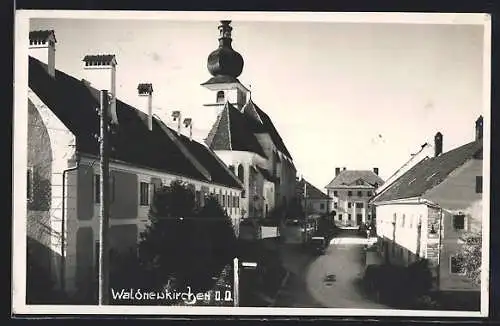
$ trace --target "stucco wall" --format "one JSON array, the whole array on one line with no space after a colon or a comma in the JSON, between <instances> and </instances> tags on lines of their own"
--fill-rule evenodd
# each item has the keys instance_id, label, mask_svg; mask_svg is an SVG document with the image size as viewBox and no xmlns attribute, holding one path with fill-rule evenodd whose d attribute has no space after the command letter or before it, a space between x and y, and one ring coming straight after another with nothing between
<instances>
[{"instance_id":1,"label":"stucco wall","mask_svg":"<svg viewBox=\"0 0 500 326\"><path fill-rule=\"evenodd\" d=\"M410 252L416 255L418 254L422 257L426 258L426 234L428 210L426 204L394 204L392 205L381 205L376 207L377 221L377 236L383 238L393 241ZM420 245L419 242L419 233L418 224L420 220L421 224ZM396 213L395 225L393 225L394 217ZM404 214L405 223L402 224Z\"/></svg>"},{"instance_id":2,"label":"stucco wall","mask_svg":"<svg viewBox=\"0 0 500 326\"><path fill-rule=\"evenodd\" d=\"M38 222L33 224L43 225L45 235L43 240L44 246L50 254L50 269L56 289L61 286L61 264L63 237L67 239L67 233L63 231L63 215L62 211L63 203L63 171L75 164L75 137L32 90L28 89L28 137L28 162L37 165L35 169L37 176L39 196L37 202L28 207L27 216L33 221L37 215ZM66 184L66 191L72 187ZM39 215L40 210L45 214ZM66 198L65 205L69 204Z\"/></svg>"},{"instance_id":3,"label":"stucco wall","mask_svg":"<svg viewBox=\"0 0 500 326\"><path fill-rule=\"evenodd\" d=\"M348 188L328 188L327 192L331 199L332 197L331 206L332 210L336 211L336 218L337 223L346 223L350 222L354 226L358 225L357 220L357 214L361 214L361 223L369 222L371 218L370 210L368 204L371 194L372 196L375 188L362 188L350 187ZM362 203L363 208L357 208L355 203ZM352 195L348 196L348 191L351 191ZM358 191L361 191L361 196L358 195ZM348 207L348 203L351 203L351 208ZM336 190L337 196L333 195ZM351 215L351 219L349 219L349 214ZM334 207L336 202L337 208Z\"/></svg>"},{"instance_id":4,"label":"stucco wall","mask_svg":"<svg viewBox=\"0 0 500 326\"><path fill-rule=\"evenodd\" d=\"M330 200L324 199L316 199L310 198L306 200L304 199L301 200L302 206L304 209L307 204L307 214L323 214L328 212L328 201Z\"/></svg>"},{"instance_id":5,"label":"stucco wall","mask_svg":"<svg viewBox=\"0 0 500 326\"><path fill-rule=\"evenodd\" d=\"M27 230L28 244L27 249L31 251L31 256L35 261L28 261L27 264L38 264L50 273L52 260L51 245L52 230L50 213L51 203L51 186L52 164L52 154L49 134L38 111L32 102L28 100L28 136L27 159L27 166L32 176L29 181L32 189L27 197Z\"/></svg>"}]
</instances>

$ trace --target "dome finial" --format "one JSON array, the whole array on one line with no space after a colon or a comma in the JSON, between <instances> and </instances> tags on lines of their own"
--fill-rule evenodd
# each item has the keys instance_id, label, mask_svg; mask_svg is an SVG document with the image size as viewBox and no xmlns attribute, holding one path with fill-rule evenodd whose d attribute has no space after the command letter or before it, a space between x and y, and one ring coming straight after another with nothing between
<instances>
[{"instance_id":1,"label":"dome finial","mask_svg":"<svg viewBox=\"0 0 500 326\"><path fill-rule=\"evenodd\" d=\"M231 21L229 20L222 20L221 23L218 28L220 33L219 41L219 45L221 46L228 45L226 46L231 46L232 39L231 36L232 28L230 25Z\"/></svg>"},{"instance_id":2,"label":"dome finial","mask_svg":"<svg viewBox=\"0 0 500 326\"><path fill-rule=\"evenodd\" d=\"M231 47L232 39L231 37L232 27L230 26L231 20L221 20L218 27L220 34L219 39L219 47L209 55L207 62L207 67L212 76L226 76L232 78L236 78L242 73L244 62L242 56Z\"/></svg>"}]
</instances>

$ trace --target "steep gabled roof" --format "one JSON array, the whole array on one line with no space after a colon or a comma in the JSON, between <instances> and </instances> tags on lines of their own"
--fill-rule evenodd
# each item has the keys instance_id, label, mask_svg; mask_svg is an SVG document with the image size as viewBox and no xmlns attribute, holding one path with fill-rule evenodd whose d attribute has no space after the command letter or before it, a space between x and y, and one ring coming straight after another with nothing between
<instances>
[{"instance_id":1,"label":"steep gabled roof","mask_svg":"<svg viewBox=\"0 0 500 326\"><path fill-rule=\"evenodd\" d=\"M164 172L183 176L206 182L210 181L177 144L166 135L161 122L153 118L153 127L151 131L147 128L147 114L117 99L116 104L116 111L118 119L118 125L114 133L110 134L111 159L126 162L137 166L159 170ZM99 118L97 110L99 106L99 92L84 82L57 70L52 78L47 72L46 65L29 56L29 87L76 137L76 150L84 154L99 156L99 145L96 137L99 133ZM234 182L225 182L225 177L216 177L221 184L235 188ZM213 172L215 169L209 161L206 165L203 160L199 159L207 170Z\"/></svg>"},{"instance_id":2,"label":"steep gabled roof","mask_svg":"<svg viewBox=\"0 0 500 326\"><path fill-rule=\"evenodd\" d=\"M283 140L276 129L272 121L269 116L252 101L250 100L253 107L262 121L265 131L267 131L278 149L292 160L292 157L285 145Z\"/></svg>"},{"instance_id":3,"label":"steep gabled roof","mask_svg":"<svg viewBox=\"0 0 500 326\"><path fill-rule=\"evenodd\" d=\"M190 152L196 157L198 161L203 163L204 166L210 174L212 182L217 184L228 185L234 188L243 188L243 186L235 174L227 167L225 165L210 148L189 138L183 135L176 135L179 139Z\"/></svg>"},{"instance_id":4,"label":"steep gabled roof","mask_svg":"<svg viewBox=\"0 0 500 326\"><path fill-rule=\"evenodd\" d=\"M384 181L376 174L372 171L368 170L342 170L325 188L348 187L366 187L371 188L376 186L376 185L380 186ZM362 180L363 184L356 185L356 180Z\"/></svg>"},{"instance_id":5,"label":"steep gabled roof","mask_svg":"<svg viewBox=\"0 0 500 326\"><path fill-rule=\"evenodd\" d=\"M237 110L234 106L227 102L224 107L224 108L214 124L206 140L207 145L214 151L221 150L225 150L244 151L256 153L266 158L264 151L253 133L249 122L241 112Z\"/></svg>"},{"instance_id":6,"label":"steep gabled roof","mask_svg":"<svg viewBox=\"0 0 500 326\"><path fill-rule=\"evenodd\" d=\"M386 190L376 196L372 201L374 203L409 198L420 197L427 191L438 185L446 179L449 174L470 159L476 157L481 154L483 149L482 140L478 140L464 145L442 154L437 157L427 158L422 160L390 185Z\"/></svg>"},{"instance_id":7,"label":"steep gabled roof","mask_svg":"<svg viewBox=\"0 0 500 326\"><path fill-rule=\"evenodd\" d=\"M300 198L304 198L304 189L306 192L307 198L310 199L329 199L329 196L314 186L306 180L302 179L296 183L296 195Z\"/></svg>"}]
</instances>

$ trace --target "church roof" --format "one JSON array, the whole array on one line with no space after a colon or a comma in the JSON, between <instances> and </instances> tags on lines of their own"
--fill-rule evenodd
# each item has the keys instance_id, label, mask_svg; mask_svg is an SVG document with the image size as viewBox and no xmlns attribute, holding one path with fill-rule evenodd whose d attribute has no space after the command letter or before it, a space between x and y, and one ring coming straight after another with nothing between
<instances>
[{"instance_id":1,"label":"church roof","mask_svg":"<svg viewBox=\"0 0 500 326\"><path fill-rule=\"evenodd\" d=\"M215 161L210 158L210 151L203 152L194 142L188 148L192 156L187 154L165 133L161 121L153 118L153 129L149 130L147 124L147 114L117 99L116 104L116 111L118 122L115 132L110 135L111 159L128 163L140 167L149 168L206 182L213 182L230 187L241 187L232 181L232 175L216 165ZM71 132L76 136L76 150L84 154L99 156L99 144L97 138L100 132L100 120L96 109L99 105L99 91L90 86L86 83L58 70L55 71L55 77L50 76L47 72L46 65L36 59L29 57L29 87ZM205 176L195 164L193 157L209 172L210 177Z\"/></svg>"},{"instance_id":2,"label":"church roof","mask_svg":"<svg viewBox=\"0 0 500 326\"><path fill-rule=\"evenodd\" d=\"M276 146L280 151L291 159L292 157L284 143L283 139L282 139L272 121L270 117L252 101L251 102L255 109L263 124L264 128L269 134Z\"/></svg>"},{"instance_id":3,"label":"church roof","mask_svg":"<svg viewBox=\"0 0 500 326\"><path fill-rule=\"evenodd\" d=\"M253 133L250 123L246 117L232 105L230 103L226 103L221 113L214 124L206 140L207 145L213 150L229 150L253 152L267 158L262 147Z\"/></svg>"}]
</instances>

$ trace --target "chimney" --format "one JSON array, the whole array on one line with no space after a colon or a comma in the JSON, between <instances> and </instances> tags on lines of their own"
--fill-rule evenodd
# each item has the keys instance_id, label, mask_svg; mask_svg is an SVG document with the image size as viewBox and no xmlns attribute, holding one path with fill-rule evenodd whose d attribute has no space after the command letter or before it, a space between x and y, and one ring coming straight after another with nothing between
<instances>
[{"instance_id":1,"label":"chimney","mask_svg":"<svg viewBox=\"0 0 500 326\"><path fill-rule=\"evenodd\" d=\"M106 54L108 55L87 55L83 58L85 77L86 81L89 82L92 87L98 90L108 90L108 94L110 95L110 115L112 124L117 124L118 122L116 111L116 66L117 64L115 55Z\"/></svg>"},{"instance_id":2,"label":"chimney","mask_svg":"<svg viewBox=\"0 0 500 326\"><path fill-rule=\"evenodd\" d=\"M476 141L483 138L483 117L481 114L477 120L476 119L475 126L475 139Z\"/></svg>"},{"instance_id":3,"label":"chimney","mask_svg":"<svg viewBox=\"0 0 500 326\"><path fill-rule=\"evenodd\" d=\"M346 171L346 167L343 167L343 171Z\"/></svg>"},{"instance_id":4,"label":"chimney","mask_svg":"<svg viewBox=\"0 0 500 326\"><path fill-rule=\"evenodd\" d=\"M181 131L181 117L182 115L180 111L176 110L177 111L173 111L171 116L172 116L174 122L177 122L178 126L177 127L177 133L180 137Z\"/></svg>"},{"instance_id":5,"label":"chimney","mask_svg":"<svg viewBox=\"0 0 500 326\"><path fill-rule=\"evenodd\" d=\"M439 132L437 132L434 139L435 144L434 147L435 151L435 155L434 156L436 157L442 154L443 150L443 135Z\"/></svg>"},{"instance_id":6,"label":"chimney","mask_svg":"<svg viewBox=\"0 0 500 326\"><path fill-rule=\"evenodd\" d=\"M191 142L192 140L192 129L193 123L192 118L185 118L183 122L184 126L187 128L189 128L189 138Z\"/></svg>"},{"instance_id":7,"label":"chimney","mask_svg":"<svg viewBox=\"0 0 500 326\"><path fill-rule=\"evenodd\" d=\"M47 71L50 76L55 77L55 48L56 40L54 30L39 30L37 31L33 31L29 33L29 55L47 65Z\"/></svg>"},{"instance_id":8,"label":"chimney","mask_svg":"<svg viewBox=\"0 0 500 326\"><path fill-rule=\"evenodd\" d=\"M140 83L137 88L139 97L144 98L146 102L146 105L148 117L148 127L149 131L152 131L153 121L152 102L152 98L153 88L151 83Z\"/></svg>"},{"instance_id":9,"label":"chimney","mask_svg":"<svg viewBox=\"0 0 500 326\"><path fill-rule=\"evenodd\" d=\"M340 168L338 167L336 168L335 169L335 176L338 176L340 173Z\"/></svg>"},{"instance_id":10,"label":"chimney","mask_svg":"<svg viewBox=\"0 0 500 326\"><path fill-rule=\"evenodd\" d=\"M379 169L375 167L374 169L373 167L373 171L377 176L379 173Z\"/></svg>"}]
</instances>

